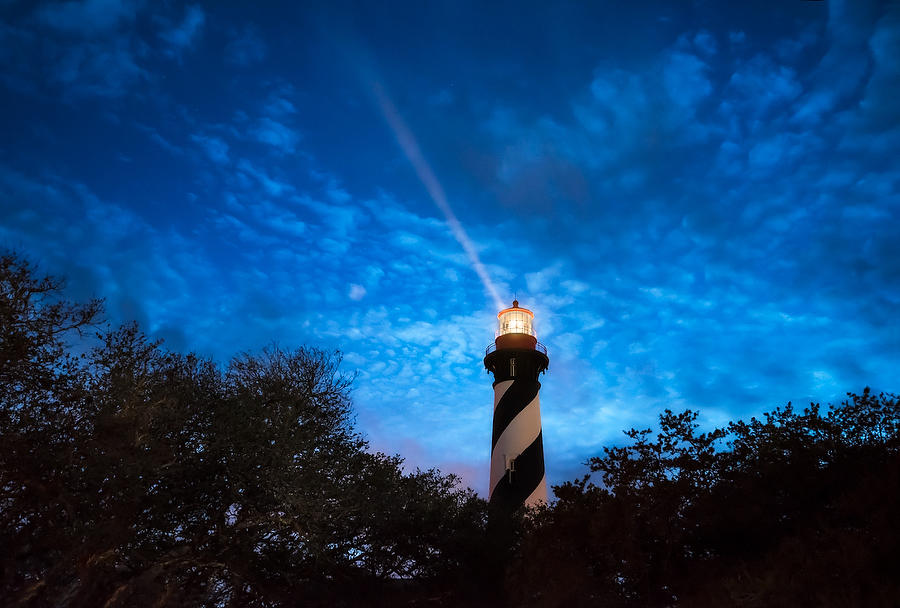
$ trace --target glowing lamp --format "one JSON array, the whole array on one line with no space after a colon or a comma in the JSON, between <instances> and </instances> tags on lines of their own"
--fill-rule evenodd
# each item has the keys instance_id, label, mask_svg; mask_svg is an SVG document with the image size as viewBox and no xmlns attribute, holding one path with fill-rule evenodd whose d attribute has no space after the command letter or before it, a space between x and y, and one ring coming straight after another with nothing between
<instances>
[{"instance_id":1,"label":"glowing lamp","mask_svg":"<svg viewBox=\"0 0 900 608\"><path fill-rule=\"evenodd\" d=\"M519 307L518 301L514 299L512 307L502 310L498 314L498 328L495 342L497 348L517 348L534 349L537 342L533 326L534 313L530 310Z\"/></svg>"}]
</instances>

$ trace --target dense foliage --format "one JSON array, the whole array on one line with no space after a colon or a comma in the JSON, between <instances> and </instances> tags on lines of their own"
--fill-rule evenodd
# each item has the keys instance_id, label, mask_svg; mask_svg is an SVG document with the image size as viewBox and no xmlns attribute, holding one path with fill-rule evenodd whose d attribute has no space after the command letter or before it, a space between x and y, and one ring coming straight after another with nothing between
<instances>
[{"instance_id":1,"label":"dense foliage","mask_svg":"<svg viewBox=\"0 0 900 608\"><path fill-rule=\"evenodd\" d=\"M555 488L557 502L523 518L487 520L486 504L452 477L433 470L404 473L401 458L372 452L353 427L349 378L341 374L338 354L306 348L239 355L224 368L196 356L171 353L132 326L97 333L92 349L79 336L97 325L102 303L73 304L62 299L59 280L35 277L34 269L15 255L0 256L0 604L16 606L499 606L900 606L900 404L895 396L865 392L825 411L815 404L799 412L790 407L706 433L698 433L696 412L663 413L656 436L649 429L627 431L628 443L589 460L590 474Z\"/></svg>"},{"instance_id":2,"label":"dense foliage","mask_svg":"<svg viewBox=\"0 0 900 608\"><path fill-rule=\"evenodd\" d=\"M351 426L350 379L340 374L338 356L310 348L287 352L274 347L261 354L236 357L224 370L198 357L167 352L132 325L101 334L96 347L75 357L65 341L98 321L100 301L80 306L59 299L61 284L52 278L36 279L32 267L12 255L0 260L0 544L3 548L0 593L4 605L107 606L389 604L400 580L412 580L442 598L457 578L470 577L472 547L482 541L485 517L484 501L457 486L457 479L432 470L404 474L400 458L372 452Z\"/></svg>"},{"instance_id":3,"label":"dense foliage","mask_svg":"<svg viewBox=\"0 0 900 608\"><path fill-rule=\"evenodd\" d=\"M900 404L894 395L872 395L868 389L824 413L816 403L798 413L790 404L758 419L730 424L724 429L698 434L695 412L661 414L660 430L654 439L651 430L628 430L629 446L604 449L604 455L589 460L590 471L601 478L597 486L590 475L555 488L558 502L533 518L507 583L516 604L535 606L900 606L900 532Z\"/></svg>"}]
</instances>

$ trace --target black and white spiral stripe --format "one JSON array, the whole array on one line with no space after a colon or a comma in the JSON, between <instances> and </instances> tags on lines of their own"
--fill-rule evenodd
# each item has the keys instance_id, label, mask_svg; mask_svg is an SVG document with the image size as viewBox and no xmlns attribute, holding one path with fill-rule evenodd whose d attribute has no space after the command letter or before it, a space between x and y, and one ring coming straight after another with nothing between
<instances>
[{"instance_id":1,"label":"black and white spiral stripe","mask_svg":"<svg viewBox=\"0 0 900 608\"><path fill-rule=\"evenodd\" d=\"M534 506L541 501L546 502L547 494L543 450L539 394L540 382L529 374L514 378L498 379L494 384L494 403L489 504L511 511L522 505Z\"/></svg>"}]
</instances>

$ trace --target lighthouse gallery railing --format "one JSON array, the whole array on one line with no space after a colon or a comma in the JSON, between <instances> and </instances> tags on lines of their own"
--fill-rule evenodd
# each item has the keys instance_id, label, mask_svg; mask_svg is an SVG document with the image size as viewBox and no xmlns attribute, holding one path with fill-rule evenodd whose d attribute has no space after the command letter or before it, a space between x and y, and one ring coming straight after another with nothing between
<instances>
[{"instance_id":1,"label":"lighthouse gallery railing","mask_svg":"<svg viewBox=\"0 0 900 608\"><path fill-rule=\"evenodd\" d=\"M535 350L545 355L549 355L547 349L541 342L536 342L534 349ZM485 349L485 356L495 351L497 347L496 343L492 343Z\"/></svg>"}]
</instances>

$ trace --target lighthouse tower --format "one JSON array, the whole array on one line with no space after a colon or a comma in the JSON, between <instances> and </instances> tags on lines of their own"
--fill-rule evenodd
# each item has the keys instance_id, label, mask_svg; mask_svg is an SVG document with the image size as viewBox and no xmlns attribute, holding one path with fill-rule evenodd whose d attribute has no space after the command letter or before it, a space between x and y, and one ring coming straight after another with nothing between
<instances>
[{"instance_id":1,"label":"lighthouse tower","mask_svg":"<svg viewBox=\"0 0 900 608\"><path fill-rule=\"evenodd\" d=\"M487 348L484 363L486 369L494 375L494 400L489 503L492 508L510 513L523 505L533 506L547 499L547 492L543 452L539 394L541 385L538 378L548 367L549 361L546 348L537 341L533 327L534 312L519 306L518 301L514 300L511 307L498 312L498 328L495 341Z\"/></svg>"}]
</instances>

